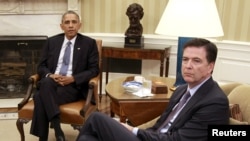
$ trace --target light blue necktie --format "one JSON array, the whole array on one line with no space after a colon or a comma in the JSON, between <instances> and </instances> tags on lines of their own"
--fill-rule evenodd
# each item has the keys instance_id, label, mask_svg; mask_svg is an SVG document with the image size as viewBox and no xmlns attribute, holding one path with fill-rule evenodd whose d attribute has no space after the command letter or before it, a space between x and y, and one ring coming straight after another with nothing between
<instances>
[{"instance_id":1,"label":"light blue necktie","mask_svg":"<svg viewBox=\"0 0 250 141\"><path fill-rule=\"evenodd\" d=\"M68 73L67 72L70 60L71 48L70 46L71 44L70 40L68 43L67 41L67 45L64 53L62 65L60 71L59 75L60 74L64 76Z\"/></svg>"},{"instance_id":2,"label":"light blue necktie","mask_svg":"<svg viewBox=\"0 0 250 141\"><path fill-rule=\"evenodd\" d=\"M191 95L189 91L187 91L182 97L177 106L175 106L175 107L168 116L166 120L164 122L158 129L159 132L162 128L163 128L167 126L170 121L174 116L183 106L187 101L188 99Z\"/></svg>"}]
</instances>

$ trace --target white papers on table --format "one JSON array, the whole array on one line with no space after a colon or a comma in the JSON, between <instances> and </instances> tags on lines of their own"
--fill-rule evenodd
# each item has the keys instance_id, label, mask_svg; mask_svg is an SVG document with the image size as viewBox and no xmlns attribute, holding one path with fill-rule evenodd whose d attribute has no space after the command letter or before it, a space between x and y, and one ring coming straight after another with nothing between
<instances>
[{"instance_id":1,"label":"white papers on table","mask_svg":"<svg viewBox=\"0 0 250 141\"><path fill-rule=\"evenodd\" d=\"M146 97L153 96L155 95L151 93L151 89L141 88L139 91L131 93L133 94L140 97Z\"/></svg>"}]
</instances>

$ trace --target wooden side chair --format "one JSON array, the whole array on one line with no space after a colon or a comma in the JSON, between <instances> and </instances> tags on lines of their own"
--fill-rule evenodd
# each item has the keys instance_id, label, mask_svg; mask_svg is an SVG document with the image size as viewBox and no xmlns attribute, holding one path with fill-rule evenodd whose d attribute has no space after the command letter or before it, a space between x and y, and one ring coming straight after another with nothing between
<instances>
[{"instance_id":1,"label":"wooden side chair","mask_svg":"<svg viewBox=\"0 0 250 141\"><path fill-rule=\"evenodd\" d=\"M80 130L86 120L91 112L95 111L99 111L99 106L98 87L100 76L99 75L93 78L89 81L89 86L88 95L86 100L81 100L74 102L66 104L60 106L61 116L60 114L61 122L62 123L67 124L71 124L71 126L75 129ZM38 74L34 74L36 75L32 75L29 79L29 84L27 92L25 96L22 100L18 105L18 118L16 122L16 125L21 137L21 141L25 141L25 138L23 125L25 122L25 124L32 120L33 113L34 107L34 102L32 98L32 93L37 81L39 80L39 78ZM99 68L101 65L101 58L102 44L102 40L97 39L96 42L98 47L99 55ZM94 105L90 102L92 98L93 97L94 97L96 101L96 105ZM101 69L100 72L102 72Z\"/></svg>"}]
</instances>

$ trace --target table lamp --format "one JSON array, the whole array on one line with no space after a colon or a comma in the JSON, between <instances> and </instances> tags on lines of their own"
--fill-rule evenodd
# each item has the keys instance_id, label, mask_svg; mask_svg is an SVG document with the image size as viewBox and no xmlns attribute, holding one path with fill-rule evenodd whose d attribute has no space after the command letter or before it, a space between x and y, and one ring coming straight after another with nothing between
<instances>
[{"instance_id":1,"label":"table lamp","mask_svg":"<svg viewBox=\"0 0 250 141\"><path fill-rule=\"evenodd\" d=\"M169 1L165 9L158 25L155 32L157 34L165 35L170 36L174 36L178 37L177 65L176 74L176 81L174 85L174 88L181 84L185 83L181 74L182 54L183 45L189 40L196 37L219 37L224 35L220 19L218 13L216 5L215 0L169 0Z\"/></svg>"}]
</instances>

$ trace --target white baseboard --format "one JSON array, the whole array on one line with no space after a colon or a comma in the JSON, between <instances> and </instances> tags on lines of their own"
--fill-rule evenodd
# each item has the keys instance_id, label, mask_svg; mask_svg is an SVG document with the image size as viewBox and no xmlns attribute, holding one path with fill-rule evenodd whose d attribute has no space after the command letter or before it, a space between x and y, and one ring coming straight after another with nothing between
<instances>
[{"instance_id":1,"label":"white baseboard","mask_svg":"<svg viewBox=\"0 0 250 141\"><path fill-rule=\"evenodd\" d=\"M7 119L17 119L18 116L17 113L0 113L0 120Z\"/></svg>"}]
</instances>

